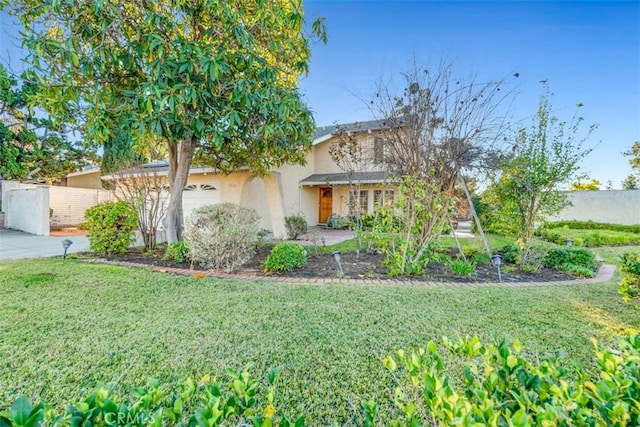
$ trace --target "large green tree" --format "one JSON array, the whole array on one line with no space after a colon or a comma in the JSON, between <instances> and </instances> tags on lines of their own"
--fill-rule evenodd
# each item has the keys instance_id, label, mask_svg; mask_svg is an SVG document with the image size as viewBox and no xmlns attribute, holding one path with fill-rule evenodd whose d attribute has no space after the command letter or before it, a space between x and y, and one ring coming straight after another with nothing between
<instances>
[{"instance_id":1,"label":"large green tree","mask_svg":"<svg viewBox=\"0 0 640 427\"><path fill-rule=\"evenodd\" d=\"M81 126L88 141L103 143L124 126L139 146L149 134L166 141L170 164L169 181L171 193L165 226L169 243L179 239L182 219L182 194L192 162L215 167L225 174L245 165L258 174L284 163L304 161L314 126L311 113L297 91L297 78L307 70L310 50L305 32L301 0L167 0L134 2L119 0L71 1L61 0L17 0L8 6L21 20L25 28L24 44L30 51L30 60L49 90L40 97L54 115ZM323 25L316 21L312 27L314 33L325 39Z\"/></svg>"},{"instance_id":2,"label":"large green tree","mask_svg":"<svg viewBox=\"0 0 640 427\"><path fill-rule=\"evenodd\" d=\"M550 215L557 213L568 204L567 197L561 190L575 178L582 160L592 149L585 147L586 140L595 126L591 126L585 136L581 131L582 117L575 114L570 122L565 122L552 115L551 94L548 87L544 82L544 92L540 99L537 114L534 118L530 127L520 129L516 134L512 153L505 157L495 181L485 192L484 201L495 206L499 223L492 226L517 237L524 247L532 240L536 224L542 222Z\"/></svg>"},{"instance_id":3,"label":"large green tree","mask_svg":"<svg viewBox=\"0 0 640 427\"><path fill-rule=\"evenodd\" d=\"M36 95L40 87L32 82L28 71L24 73L21 78L14 78L0 63L0 177L7 179L22 180L29 179L50 184L60 179L88 163L93 158L92 153L83 151L75 144L66 138L65 129L54 125L46 116L36 114L36 110L27 108L27 104L30 98Z\"/></svg>"}]
</instances>

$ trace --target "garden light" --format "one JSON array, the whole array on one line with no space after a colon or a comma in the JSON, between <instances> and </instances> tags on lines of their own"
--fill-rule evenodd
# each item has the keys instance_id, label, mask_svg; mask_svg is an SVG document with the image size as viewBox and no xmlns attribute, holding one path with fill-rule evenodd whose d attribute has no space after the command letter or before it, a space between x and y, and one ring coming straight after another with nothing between
<instances>
[{"instance_id":1,"label":"garden light","mask_svg":"<svg viewBox=\"0 0 640 427\"><path fill-rule=\"evenodd\" d=\"M573 246L573 240L569 239L566 240L566 245L569 246Z\"/></svg>"},{"instance_id":2,"label":"garden light","mask_svg":"<svg viewBox=\"0 0 640 427\"><path fill-rule=\"evenodd\" d=\"M322 235L324 236L321 236L321 241L323 246L326 246L326 236Z\"/></svg>"},{"instance_id":3,"label":"garden light","mask_svg":"<svg viewBox=\"0 0 640 427\"><path fill-rule=\"evenodd\" d=\"M344 272L341 263L341 253L340 251L336 251L332 253L332 255L334 259L337 264L340 271L341 278L344 278Z\"/></svg>"},{"instance_id":4,"label":"garden light","mask_svg":"<svg viewBox=\"0 0 640 427\"><path fill-rule=\"evenodd\" d=\"M62 241L62 244L64 251L63 259L66 259L66 256L68 248L72 245L73 242L71 240L67 239L66 239Z\"/></svg>"},{"instance_id":5,"label":"garden light","mask_svg":"<svg viewBox=\"0 0 640 427\"><path fill-rule=\"evenodd\" d=\"M495 254L491 256L491 260L492 259L494 265L496 266L498 273L499 282L501 283L501 272L502 256L499 254Z\"/></svg>"}]
</instances>

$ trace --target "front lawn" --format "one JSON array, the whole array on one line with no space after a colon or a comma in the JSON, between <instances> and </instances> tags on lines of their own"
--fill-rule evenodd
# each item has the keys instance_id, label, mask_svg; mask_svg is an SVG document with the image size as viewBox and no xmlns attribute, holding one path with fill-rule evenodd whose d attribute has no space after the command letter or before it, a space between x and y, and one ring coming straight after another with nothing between
<instances>
[{"instance_id":1,"label":"front lawn","mask_svg":"<svg viewBox=\"0 0 640 427\"><path fill-rule=\"evenodd\" d=\"M623 302L617 291L618 274L611 282L602 284L553 286L537 288L465 288L389 285L311 285L188 278L125 268L54 259L0 263L0 411L24 393L36 401L42 399L59 406L70 402L80 393L89 391L99 381L117 384L117 390L128 389L155 377L175 387L186 377L200 378L206 373L224 381L224 367L242 368L250 364L253 374L264 380L270 368L279 367L281 374L278 402L290 414L307 414L308 425L361 423L360 404L365 400L389 401L395 385L381 362L384 356L399 348L411 350L444 336L478 335L483 340L494 341L503 337L518 338L529 350L530 357L558 351L566 352L566 367L576 364L588 369L592 362L591 336L608 345L614 335L640 329L640 311Z\"/></svg>"}]
</instances>

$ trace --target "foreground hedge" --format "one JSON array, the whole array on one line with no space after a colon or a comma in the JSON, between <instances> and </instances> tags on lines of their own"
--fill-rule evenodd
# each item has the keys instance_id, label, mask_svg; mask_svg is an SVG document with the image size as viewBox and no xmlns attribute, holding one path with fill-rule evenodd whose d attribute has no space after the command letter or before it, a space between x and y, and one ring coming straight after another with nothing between
<instances>
[{"instance_id":1,"label":"foreground hedge","mask_svg":"<svg viewBox=\"0 0 640 427\"><path fill-rule=\"evenodd\" d=\"M476 336L452 342L443 338L443 349L465 359L461 384L454 385L434 342L429 342L425 348L409 354L401 350L383 360L384 365L396 375L397 388L389 393L397 412L385 416L379 415L377 402L362 402L363 425L368 426L378 425L407 426L435 425L492 426L588 426L601 425L640 426L640 334L630 337L620 338L613 349L602 349L594 341L597 372L595 376L562 367L557 357L548 357L536 365L524 358L522 346L518 342L483 345ZM93 394L58 413L42 402L34 407L25 396L16 400L6 412L0 412L0 426L114 426L119 425L142 426L182 425L197 426L236 425L271 426L303 426L306 420L302 416L294 420L283 414L276 404L276 371L269 374L267 388L263 390L248 373L229 370L229 381L222 385L212 383L205 377L197 384L191 380L185 382L180 393L166 396L159 383L153 382L146 388L135 388L130 398L116 399L108 387L100 384Z\"/></svg>"}]
</instances>

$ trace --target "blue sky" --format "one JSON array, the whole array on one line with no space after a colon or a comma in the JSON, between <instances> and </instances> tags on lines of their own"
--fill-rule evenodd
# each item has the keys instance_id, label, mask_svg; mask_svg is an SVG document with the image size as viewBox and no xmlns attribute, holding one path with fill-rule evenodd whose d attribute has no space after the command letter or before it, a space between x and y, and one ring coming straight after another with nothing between
<instances>
[{"instance_id":1,"label":"blue sky","mask_svg":"<svg viewBox=\"0 0 640 427\"><path fill-rule=\"evenodd\" d=\"M325 17L329 36L329 44L313 43L309 75L301 81L300 87L320 126L329 124L369 119L372 115L361 100L373 93L375 84L381 77L388 78L409 67L414 57L423 65L438 62L443 55L452 61L460 74L478 73L482 77L497 79L518 72L517 93L512 113L515 119L526 125L535 112L541 89L540 80L547 79L555 96L553 101L555 114L569 120L577 103L584 103L581 113L587 124L599 124L589 142L595 149L583 162L584 171L604 184L611 179L616 189L632 170L622 152L640 137L640 1L607 2L495 1L491 2L399 1L323 1L305 0L308 22L320 16ZM16 63L20 55L9 35L16 33L5 13L0 13L0 61Z\"/></svg>"},{"instance_id":2,"label":"blue sky","mask_svg":"<svg viewBox=\"0 0 640 427\"><path fill-rule=\"evenodd\" d=\"M571 119L576 104L583 103L580 113L587 124L599 124L588 143L596 147L583 163L584 171L604 184L611 179L616 189L631 170L627 160L621 153L640 137L640 2L510 1L475 2L413 1L307 1L305 7L308 22L320 16L325 17L329 36L329 44L313 43L309 75L302 80L300 87L319 125L368 119L372 116L360 98L368 98L381 76L387 78L409 68L414 57L422 64L438 62L442 56L449 58L462 76L476 71L480 76L496 79L519 72L512 115L526 125L535 113L541 89L540 80L547 79L554 96L554 113L564 119Z\"/></svg>"}]
</instances>

